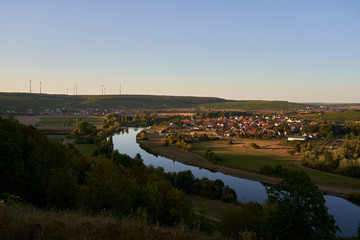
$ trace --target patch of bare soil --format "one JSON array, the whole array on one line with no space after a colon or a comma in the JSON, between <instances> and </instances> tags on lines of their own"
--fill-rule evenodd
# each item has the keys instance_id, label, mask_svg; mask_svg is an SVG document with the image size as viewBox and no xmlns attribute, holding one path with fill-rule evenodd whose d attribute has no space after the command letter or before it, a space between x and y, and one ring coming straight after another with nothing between
<instances>
[{"instance_id":1,"label":"patch of bare soil","mask_svg":"<svg viewBox=\"0 0 360 240\"><path fill-rule=\"evenodd\" d=\"M20 123L24 124L25 125L33 125L33 126L40 121L40 116L16 116L16 117Z\"/></svg>"}]
</instances>

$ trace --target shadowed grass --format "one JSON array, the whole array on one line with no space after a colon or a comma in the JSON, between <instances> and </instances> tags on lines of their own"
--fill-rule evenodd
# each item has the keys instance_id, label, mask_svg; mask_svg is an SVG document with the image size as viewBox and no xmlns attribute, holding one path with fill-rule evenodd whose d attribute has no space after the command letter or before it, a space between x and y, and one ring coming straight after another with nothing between
<instances>
[{"instance_id":1,"label":"shadowed grass","mask_svg":"<svg viewBox=\"0 0 360 240\"><path fill-rule=\"evenodd\" d=\"M93 152L95 148L93 144L75 144L75 146L85 158L91 159L95 159L97 158L93 156Z\"/></svg>"},{"instance_id":2,"label":"shadowed grass","mask_svg":"<svg viewBox=\"0 0 360 240\"><path fill-rule=\"evenodd\" d=\"M69 211L61 211L57 212L40 210L30 206L18 204L6 207L0 206L0 239L5 240L27 239L31 240L35 239L39 240L46 239L89 240L106 239L110 240L115 239L187 239L219 239L221 238L210 237L198 232L183 230L180 228L161 227L146 224L146 223L128 219L118 219L108 214L101 214L93 216Z\"/></svg>"},{"instance_id":3,"label":"shadowed grass","mask_svg":"<svg viewBox=\"0 0 360 240\"><path fill-rule=\"evenodd\" d=\"M194 210L199 213L201 206L202 208L202 204L205 204L207 208L207 213L210 218L216 221L220 222L224 211L228 209L235 208L239 208L241 207L232 203L227 203L220 200L209 199L194 195L190 195L193 204Z\"/></svg>"}]
</instances>

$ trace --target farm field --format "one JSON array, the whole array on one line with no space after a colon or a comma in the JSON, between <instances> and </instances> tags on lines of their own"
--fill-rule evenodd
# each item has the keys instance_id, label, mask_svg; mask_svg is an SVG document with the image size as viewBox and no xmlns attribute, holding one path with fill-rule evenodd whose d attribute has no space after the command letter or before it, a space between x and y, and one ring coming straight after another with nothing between
<instances>
[{"instance_id":1,"label":"farm field","mask_svg":"<svg viewBox=\"0 0 360 240\"><path fill-rule=\"evenodd\" d=\"M39 115L37 116L16 116L18 120L22 123L26 125L32 125L36 127L53 127L51 128L58 127L60 128L65 127L74 127L76 123L76 118L80 118L84 121L90 122L96 126L101 126L103 121L103 117L89 116L85 116L59 115L54 116L48 115ZM64 125L64 123L65 118L66 119L66 123Z\"/></svg>"},{"instance_id":2,"label":"farm field","mask_svg":"<svg viewBox=\"0 0 360 240\"><path fill-rule=\"evenodd\" d=\"M209 104L209 103L199 105L207 109L226 109L257 110L289 110L298 108L302 108L306 106L305 104L293 103L285 101L273 101L253 100L244 100L240 101L229 101L225 102L213 103Z\"/></svg>"},{"instance_id":3,"label":"farm field","mask_svg":"<svg viewBox=\"0 0 360 240\"><path fill-rule=\"evenodd\" d=\"M360 121L360 111L347 111L345 112L340 112L326 113L321 115L317 114L302 114L297 116L297 117L309 120L313 120L332 121L340 122L349 121Z\"/></svg>"},{"instance_id":4,"label":"farm field","mask_svg":"<svg viewBox=\"0 0 360 240\"><path fill-rule=\"evenodd\" d=\"M275 166L278 165L282 165L285 167L294 168L294 162L300 159L296 156L291 156L285 151L293 149L292 147L279 145L279 141L271 140L258 140L242 139L240 140L233 140L233 144L229 144L229 140L222 140L206 142L200 142L191 144L194 153L204 156L207 150L212 150L224 161L223 164L249 170L256 171L261 167L265 165ZM251 142L257 144L261 149L252 149L250 146Z\"/></svg>"}]
</instances>

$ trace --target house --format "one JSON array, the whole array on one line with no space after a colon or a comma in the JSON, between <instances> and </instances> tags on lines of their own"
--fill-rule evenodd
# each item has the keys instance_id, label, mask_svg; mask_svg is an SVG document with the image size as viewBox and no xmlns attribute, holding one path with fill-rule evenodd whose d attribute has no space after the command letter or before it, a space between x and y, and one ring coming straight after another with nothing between
<instances>
[{"instance_id":1,"label":"house","mask_svg":"<svg viewBox=\"0 0 360 240\"><path fill-rule=\"evenodd\" d=\"M293 135L289 135L287 140L290 141L303 141L307 139L307 137L305 136L299 136Z\"/></svg>"},{"instance_id":2,"label":"house","mask_svg":"<svg viewBox=\"0 0 360 240\"><path fill-rule=\"evenodd\" d=\"M231 137L235 134L231 133L228 133L224 134L224 137Z\"/></svg>"}]
</instances>

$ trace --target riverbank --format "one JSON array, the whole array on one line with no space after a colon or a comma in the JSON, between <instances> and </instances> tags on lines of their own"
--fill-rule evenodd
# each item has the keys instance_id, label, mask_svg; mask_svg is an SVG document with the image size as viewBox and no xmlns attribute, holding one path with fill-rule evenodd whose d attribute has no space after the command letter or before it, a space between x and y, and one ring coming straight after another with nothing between
<instances>
[{"instance_id":1,"label":"riverbank","mask_svg":"<svg viewBox=\"0 0 360 240\"><path fill-rule=\"evenodd\" d=\"M218 171L232 176L262 182L262 183L275 184L282 180L279 178L259 174L256 169L248 169L226 164L217 165L209 162L202 156L200 154L183 150L171 145L166 147L161 146L161 140L164 136L159 135L151 131L148 131L148 138L150 139L145 142L157 151L159 155L182 163L207 169L216 172ZM297 164L298 162L294 161L292 169L304 170L317 184L320 190L326 194L345 198L344 197L351 192L360 192L360 180L343 176L323 172L302 167Z\"/></svg>"}]
</instances>

